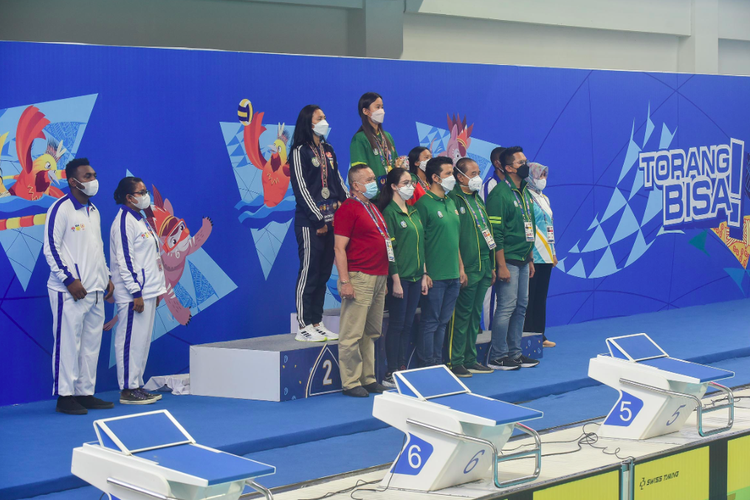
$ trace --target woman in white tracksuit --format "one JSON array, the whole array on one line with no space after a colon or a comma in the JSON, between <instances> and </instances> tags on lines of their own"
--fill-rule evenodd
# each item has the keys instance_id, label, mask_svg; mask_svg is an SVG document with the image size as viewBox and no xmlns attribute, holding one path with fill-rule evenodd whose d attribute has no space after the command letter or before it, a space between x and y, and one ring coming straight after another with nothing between
<instances>
[{"instance_id":1,"label":"woman in white tracksuit","mask_svg":"<svg viewBox=\"0 0 750 500\"><path fill-rule=\"evenodd\" d=\"M122 205L113 222L110 231L110 261L112 281L115 286L114 298L117 305L118 321L115 334L115 347L118 381L121 392L120 404L151 404L162 397L143 390L143 378L151 341L156 309L161 295L166 292L164 271L159 252L159 239L141 212L150 205L150 195L141 179L134 177L125 177L120 182L114 194L115 201Z\"/></svg>"}]
</instances>

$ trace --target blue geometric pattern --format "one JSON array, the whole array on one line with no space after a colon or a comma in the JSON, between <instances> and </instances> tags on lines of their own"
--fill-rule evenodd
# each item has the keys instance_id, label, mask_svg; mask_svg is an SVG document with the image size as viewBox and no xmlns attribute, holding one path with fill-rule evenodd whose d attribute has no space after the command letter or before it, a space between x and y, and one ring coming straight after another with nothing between
<instances>
[{"instance_id":1,"label":"blue geometric pattern","mask_svg":"<svg viewBox=\"0 0 750 500\"><path fill-rule=\"evenodd\" d=\"M244 225L250 226L255 248L265 279L267 279L272 269L281 246L286 236L294 216L295 202L290 183L284 200L274 207L265 206L263 196L262 171L251 164L246 154L244 144L244 126L237 122L219 122L241 199L235 207L241 212L237 219ZM268 145L272 144L277 137L277 124L263 125L267 130L260 135L261 154L268 159L272 153ZM291 138L286 147L291 147L291 139L295 126L284 127Z\"/></svg>"},{"instance_id":2,"label":"blue geometric pattern","mask_svg":"<svg viewBox=\"0 0 750 500\"><path fill-rule=\"evenodd\" d=\"M643 172L637 168L639 153L650 148L656 149L656 144L650 145L655 126L651 119L650 103L643 140L640 147L634 138L635 120L633 122L629 141L617 183L612 189L612 193L603 214L594 217L586 233L571 246L565 256L559 259L558 269L569 275L585 279L602 278L616 273L628 267L644 255L658 236L682 231L665 231L660 225L660 219L653 219L662 212L662 190L656 189L647 192L643 190ZM658 149L669 149L677 131L670 132L668 125L663 123L658 142ZM659 227L655 228L654 223L659 223ZM646 197L645 204L642 196Z\"/></svg>"}]
</instances>

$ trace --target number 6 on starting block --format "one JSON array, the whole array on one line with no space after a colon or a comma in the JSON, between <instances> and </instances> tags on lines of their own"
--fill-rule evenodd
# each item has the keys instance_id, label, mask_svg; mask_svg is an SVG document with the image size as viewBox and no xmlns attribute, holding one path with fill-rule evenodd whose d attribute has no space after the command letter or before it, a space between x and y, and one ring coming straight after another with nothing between
<instances>
[{"instance_id":1,"label":"number 6 on starting block","mask_svg":"<svg viewBox=\"0 0 750 500\"><path fill-rule=\"evenodd\" d=\"M394 373L398 392L390 391L375 397L373 411L375 417L401 430L407 437L406 443L383 480L383 484L391 487L422 491L432 491L492 476L497 487L505 487L535 479L541 471L541 443L537 433L518 422L542 417L540 412L471 393L444 365ZM534 472L530 475L505 481L498 480L498 464L506 460L530 455L536 459ZM534 437L535 445L531 450L505 454L499 458L499 452L511 436L515 428Z\"/></svg>"}]
</instances>

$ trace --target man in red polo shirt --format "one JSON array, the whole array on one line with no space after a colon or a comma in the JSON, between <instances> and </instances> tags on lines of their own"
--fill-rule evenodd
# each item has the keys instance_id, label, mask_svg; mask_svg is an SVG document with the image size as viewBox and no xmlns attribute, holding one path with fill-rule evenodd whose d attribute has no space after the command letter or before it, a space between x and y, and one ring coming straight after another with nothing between
<instances>
[{"instance_id":1,"label":"man in red polo shirt","mask_svg":"<svg viewBox=\"0 0 750 500\"><path fill-rule=\"evenodd\" d=\"M370 393L381 393L388 389L376 381L374 356L375 352L374 342L381 334L389 261L395 258L385 222L377 207L369 201L378 193L377 179L373 171L365 165L355 165L350 168L348 175L351 197L344 202L334 215L334 241L335 261L339 275L338 290L342 301L339 334L339 363L344 395L356 397L368 397Z\"/></svg>"}]
</instances>

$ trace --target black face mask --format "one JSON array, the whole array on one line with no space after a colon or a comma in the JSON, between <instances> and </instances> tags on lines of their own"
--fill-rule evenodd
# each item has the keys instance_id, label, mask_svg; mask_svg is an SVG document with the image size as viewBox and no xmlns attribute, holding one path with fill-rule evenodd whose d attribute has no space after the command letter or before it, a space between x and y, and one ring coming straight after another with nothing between
<instances>
[{"instance_id":1,"label":"black face mask","mask_svg":"<svg viewBox=\"0 0 750 500\"><path fill-rule=\"evenodd\" d=\"M518 167L517 171L517 175L522 179L526 179L529 175L529 167L527 163L523 163L522 165Z\"/></svg>"}]
</instances>

